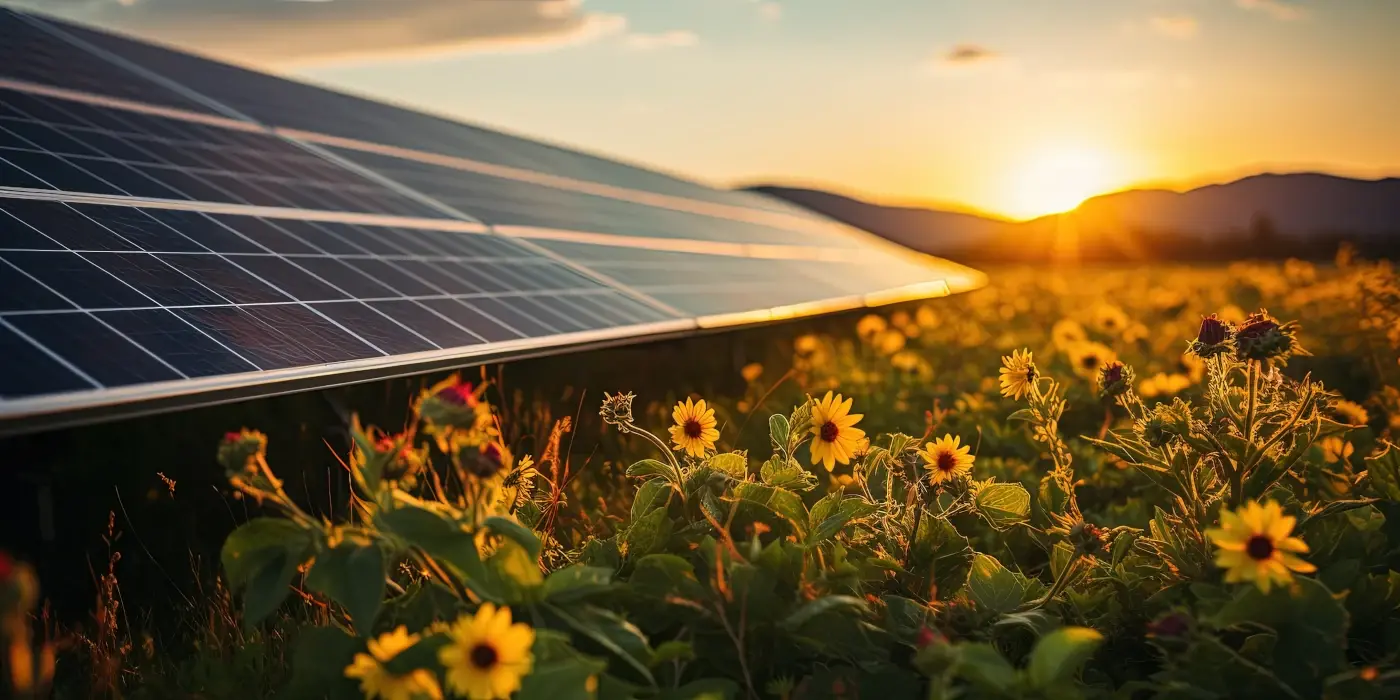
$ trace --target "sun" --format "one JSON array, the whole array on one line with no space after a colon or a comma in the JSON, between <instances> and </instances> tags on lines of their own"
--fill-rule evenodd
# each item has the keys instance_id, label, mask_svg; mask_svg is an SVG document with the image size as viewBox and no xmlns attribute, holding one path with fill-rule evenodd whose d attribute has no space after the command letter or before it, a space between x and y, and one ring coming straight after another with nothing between
<instances>
[{"instance_id":1,"label":"sun","mask_svg":"<svg viewBox=\"0 0 1400 700\"><path fill-rule=\"evenodd\" d=\"M1104 151L1088 147L1060 145L1034 153L1016 173L1010 187L1006 214L1030 218L1072 210L1086 199L1113 189L1116 177L1116 160Z\"/></svg>"}]
</instances>

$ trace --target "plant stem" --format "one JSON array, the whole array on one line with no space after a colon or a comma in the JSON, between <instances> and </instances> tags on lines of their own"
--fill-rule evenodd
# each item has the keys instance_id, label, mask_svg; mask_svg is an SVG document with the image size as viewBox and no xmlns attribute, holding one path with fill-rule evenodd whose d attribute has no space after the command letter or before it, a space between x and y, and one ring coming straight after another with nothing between
<instances>
[{"instance_id":1,"label":"plant stem","mask_svg":"<svg viewBox=\"0 0 1400 700\"><path fill-rule=\"evenodd\" d=\"M1245 419L1245 438L1247 444L1252 444L1255 434L1255 416L1258 393L1258 363L1252 360L1248 364L1248 374L1247 409Z\"/></svg>"}]
</instances>

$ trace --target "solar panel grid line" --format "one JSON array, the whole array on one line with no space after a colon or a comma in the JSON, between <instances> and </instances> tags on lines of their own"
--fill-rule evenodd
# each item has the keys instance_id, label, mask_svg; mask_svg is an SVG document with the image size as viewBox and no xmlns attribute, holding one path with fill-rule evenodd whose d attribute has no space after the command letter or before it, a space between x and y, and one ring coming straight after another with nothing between
<instances>
[{"instance_id":1,"label":"solar panel grid line","mask_svg":"<svg viewBox=\"0 0 1400 700\"><path fill-rule=\"evenodd\" d=\"M131 73L181 96L190 101L205 107L215 114L221 114L233 120L257 123L248 117L177 82L148 69L117 54L101 48L83 40L66 31L54 23L35 16L19 13L22 19L77 48Z\"/></svg>"},{"instance_id":2,"label":"solar panel grid line","mask_svg":"<svg viewBox=\"0 0 1400 700\"><path fill-rule=\"evenodd\" d=\"M376 154L519 181L658 207L719 218L728 218L755 223L769 223L783 227L795 227L796 231L829 232L836 223L822 220L763 210L720 204L598 183L492 163L309 131L274 126L273 130L296 140Z\"/></svg>"},{"instance_id":3,"label":"solar panel grid line","mask_svg":"<svg viewBox=\"0 0 1400 700\"><path fill-rule=\"evenodd\" d=\"M303 143L304 147L311 149L324 157L345 167L356 169L388 186L407 194L411 193L416 199L437 209L446 215L476 223L483 223L479 218L410 187L372 169L361 166L330 151L310 143ZM616 280L600 274L593 270L557 255L547 250L512 237L506 236L532 252L555 260L586 276L635 298L664 312L675 316L684 315L681 311L635 290L630 289ZM492 233L498 233L495 228L487 226Z\"/></svg>"},{"instance_id":4,"label":"solar panel grid line","mask_svg":"<svg viewBox=\"0 0 1400 700\"><path fill-rule=\"evenodd\" d=\"M74 375L89 384L91 389L102 389L102 385L82 370L71 363L66 359L43 344L38 342L3 318L0 318L0 325L51 359L58 363Z\"/></svg>"},{"instance_id":5,"label":"solar panel grid line","mask_svg":"<svg viewBox=\"0 0 1400 700\"><path fill-rule=\"evenodd\" d=\"M77 257L87 262L95 268L106 274L134 292L144 298L152 302L154 308L161 308L161 304L141 290L131 284L120 276L114 274L109 270L99 265L94 264L88 258L81 254L77 254ZM14 268L32 280L44 287L50 292L63 299L77 308L82 308L82 305L76 303L63 294L59 292L42 280L38 279L28 271L21 268L15 265L8 260L4 260L6 264ZM191 328L205 336L210 340L216 343L233 355L247 362L253 367L257 367L256 363L253 363L232 348L202 330L193 324L189 324ZM74 252L41 230L30 225L26 222L19 220L22 224L36 231L45 237L53 240L56 245L70 253ZM128 337L128 341L149 353L150 351L143 346ZM118 234L107 229L115 237L122 240L127 240ZM198 280L189 278L194 282L200 286L209 289ZM188 277L183 271L171 266L176 272ZM119 335L126 336L117 329L113 328L111 329ZM215 290L209 290L212 294L219 295ZM93 222L105 229L106 227L97 222ZM101 318L97 319L105 325L107 325ZM166 363L163 359L156 357L163 363ZM77 213L82 216L82 211ZM1 205L4 200L0 200ZM45 352L51 352L46 349ZM85 218L91 219L84 215ZM183 376L183 372L179 373Z\"/></svg>"}]
</instances>

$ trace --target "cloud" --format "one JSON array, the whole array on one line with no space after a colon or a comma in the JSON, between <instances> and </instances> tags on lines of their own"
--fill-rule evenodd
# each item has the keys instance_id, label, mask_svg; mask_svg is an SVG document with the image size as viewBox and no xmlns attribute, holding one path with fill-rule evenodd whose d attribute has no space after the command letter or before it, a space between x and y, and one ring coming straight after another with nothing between
<instances>
[{"instance_id":1,"label":"cloud","mask_svg":"<svg viewBox=\"0 0 1400 700\"><path fill-rule=\"evenodd\" d=\"M1257 10L1266 12L1276 19L1283 20L1297 20L1305 16L1307 10L1296 0L1237 0L1237 4L1241 7L1250 10Z\"/></svg>"},{"instance_id":2,"label":"cloud","mask_svg":"<svg viewBox=\"0 0 1400 700\"><path fill-rule=\"evenodd\" d=\"M759 4L759 12L761 17L770 21L778 21L782 16L783 12L783 8L781 4L777 2L763 2Z\"/></svg>"},{"instance_id":3,"label":"cloud","mask_svg":"<svg viewBox=\"0 0 1400 700\"><path fill-rule=\"evenodd\" d=\"M1169 38L1180 39L1188 39L1196 36L1199 30L1199 23L1195 18L1187 15L1179 15L1177 16L1155 16L1151 18L1151 27L1158 33Z\"/></svg>"},{"instance_id":4,"label":"cloud","mask_svg":"<svg viewBox=\"0 0 1400 700\"><path fill-rule=\"evenodd\" d=\"M628 49L643 51L647 51L668 48L676 48L693 46L699 43L699 36L690 30L673 30L656 34L634 33L625 37L624 44Z\"/></svg>"},{"instance_id":5,"label":"cloud","mask_svg":"<svg viewBox=\"0 0 1400 700\"><path fill-rule=\"evenodd\" d=\"M1001 54L986 47L974 44L960 44L953 47L939 57L939 62L946 65L963 66L982 64L1001 59Z\"/></svg>"},{"instance_id":6,"label":"cloud","mask_svg":"<svg viewBox=\"0 0 1400 700\"><path fill-rule=\"evenodd\" d=\"M224 58L252 64L297 64L410 58L477 51L538 50L588 42L626 29L624 16L584 11L581 0L21 0L20 4L72 20L121 31Z\"/></svg>"}]
</instances>

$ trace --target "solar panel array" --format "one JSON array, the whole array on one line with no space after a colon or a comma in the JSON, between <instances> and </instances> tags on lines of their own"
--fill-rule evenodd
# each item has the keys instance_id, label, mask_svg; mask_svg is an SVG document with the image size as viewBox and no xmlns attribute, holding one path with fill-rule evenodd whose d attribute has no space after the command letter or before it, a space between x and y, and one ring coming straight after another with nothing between
<instances>
[{"instance_id":1,"label":"solar panel array","mask_svg":"<svg viewBox=\"0 0 1400 700\"><path fill-rule=\"evenodd\" d=\"M877 243L869 236L759 195L714 189L661 173L255 72L45 18L0 9L0 358L0 422L34 421L66 412L202 400L235 390L257 394L580 344L633 338L958 291L980 283L975 271Z\"/></svg>"}]
</instances>

